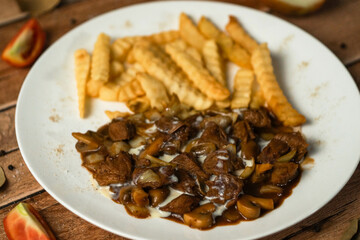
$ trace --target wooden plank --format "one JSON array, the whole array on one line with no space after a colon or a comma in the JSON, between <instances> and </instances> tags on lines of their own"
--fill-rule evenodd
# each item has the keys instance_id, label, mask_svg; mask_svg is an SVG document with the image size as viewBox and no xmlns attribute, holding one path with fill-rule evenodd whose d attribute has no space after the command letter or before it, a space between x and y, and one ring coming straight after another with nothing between
<instances>
[{"instance_id":1,"label":"wooden plank","mask_svg":"<svg viewBox=\"0 0 360 240\"><path fill-rule=\"evenodd\" d=\"M18 97L19 92L22 84L29 70L25 68L23 69L5 66L8 67L0 71L0 105L2 105L16 100ZM0 61L0 66L6 64L2 61Z\"/></svg>"},{"instance_id":2,"label":"wooden plank","mask_svg":"<svg viewBox=\"0 0 360 240\"><path fill-rule=\"evenodd\" d=\"M356 0L348 0L336 1L327 1L326 3L320 11L305 17L281 17L293 23L311 34L327 46L344 64L348 64L357 60L360 59L360 43L359 39L360 25L360 1Z\"/></svg>"},{"instance_id":3,"label":"wooden plank","mask_svg":"<svg viewBox=\"0 0 360 240\"><path fill-rule=\"evenodd\" d=\"M317 239L321 240L332 239L341 239L341 237L349 225L351 219L359 218L360 208L360 193L358 184L360 180L360 167L358 167L351 179L335 198L329 202L326 206L322 208L314 214L297 224L278 233L262 239L262 240L281 239Z\"/></svg>"},{"instance_id":4,"label":"wooden plank","mask_svg":"<svg viewBox=\"0 0 360 240\"><path fill-rule=\"evenodd\" d=\"M16 139L15 130L15 107L2 111L0 111L0 150L2 150L6 152L16 149L18 147Z\"/></svg>"},{"instance_id":5,"label":"wooden plank","mask_svg":"<svg viewBox=\"0 0 360 240\"><path fill-rule=\"evenodd\" d=\"M4 169L7 180L6 184L0 190L0 207L1 207L19 199L39 191L43 189L37 182L32 175L25 164L21 156L20 151L15 151L4 156L0 157L0 166ZM10 164L14 167L11 171L11 166L9 169Z\"/></svg>"},{"instance_id":6,"label":"wooden plank","mask_svg":"<svg viewBox=\"0 0 360 240\"><path fill-rule=\"evenodd\" d=\"M49 195L49 194L45 192L24 201L25 202L32 204L49 225L58 240L65 239L75 239L80 240L97 239L126 240L126 238L120 237L108 232L101 229L93 225L78 217L74 214L65 208ZM4 218L12 208L16 206L16 204L7 207L0 210L0 219ZM0 224L0 239L7 239L4 231L3 224Z\"/></svg>"}]
</instances>

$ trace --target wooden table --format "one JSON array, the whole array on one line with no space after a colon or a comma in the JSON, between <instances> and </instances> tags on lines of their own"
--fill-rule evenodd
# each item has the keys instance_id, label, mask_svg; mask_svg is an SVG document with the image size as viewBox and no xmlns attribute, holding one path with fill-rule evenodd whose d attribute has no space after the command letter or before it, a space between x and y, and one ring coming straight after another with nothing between
<instances>
[{"instance_id":1,"label":"wooden table","mask_svg":"<svg viewBox=\"0 0 360 240\"><path fill-rule=\"evenodd\" d=\"M0 60L0 165L5 171L8 180L7 185L0 190L0 221L18 203L22 201L32 203L49 224L58 239L125 239L103 230L85 221L66 209L49 195L37 182L30 173L23 160L16 141L14 122L17 96L29 68L20 69L11 67ZM360 84L360 0L328 0L324 8L316 14L301 18L287 17L282 18L298 26L313 35L333 51L347 68L355 80L359 88ZM358 167L351 179L339 194L324 207L308 218L291 227L264 239L339 239L350 226L350 220L360 218L360 167ZM141 0L99 0L73 1L65 1L53 11L39 17L39 21L47 33L48 41L48 46L76 26L98 15L114 9L145 1ZM12 37L26 21L24 20L0 28L0 49L2 50ZM252 0L239 0L238 2L262 8ZM2 224L0 224L0 239L6 239Z\"/></svg>"}]
</instances>

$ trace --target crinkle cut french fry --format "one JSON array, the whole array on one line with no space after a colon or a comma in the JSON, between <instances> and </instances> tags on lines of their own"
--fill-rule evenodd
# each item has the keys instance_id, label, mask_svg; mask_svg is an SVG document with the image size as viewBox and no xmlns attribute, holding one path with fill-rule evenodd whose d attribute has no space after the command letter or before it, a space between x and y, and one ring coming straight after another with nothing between
<instances>
[{"instance_id":1,"label":"crinkle cut french fry","mask_svg":"<svg viewBox=\"0 0 360 240\"><path fill-rule=\"evenodd\" d=\"M111 56L113 60L116 60L122 62L126 59L128 53L131 49L134 43L143 37L138 36L135 36L133 37L129 37L119 38L114 41L111 45Z\"/></svg>"},{"instance_id":2,"label":"crinkle cut french fry","mask_svg":"<svg viewBox=\"0 0 360 240\"><path fill-rule=\"evenodd\" d=\"M140 72L144 72L145 71L143 67L138 63L135 63L129 67L119 76L114 80L118 85L122 86L127 83L135 79L136 78L136 74Z\"/></svg>"},{"instance_id":3,"label":"crinkle cut french fry","mask_svg":"<svg viewBox=\"0 0 360 240\"><path fill-rule=\"evenodd\" d=\"M129 112L127 112L113 111L105 110L105 113L109 119L112 119L110 120L117 118L123 118L133 115Z\"/></svg>"},{"instance_id":4,"label":"crinkle cut french fry","mask_svg":"<svg viewBox=\"0 0 360 240\"><path fill-rule=\"evenodd\" d=\"M166 51L181 69L187 74L188 78L192 81L193 85L199 89L203 93L209 97L215 100L225 100L230 94L229 90L224 86L215 80L214 76L211 76L207 69L197 64L196 60L187 54L183 52L170 43L165 47Z\"/></svg>"},{"instance_id":5,"label":"crinkle cut french fry","mask_svg":"<svg viewBox=\"0 0 360 240\"><path fill-rule=\"evenodd\" d=\"M200 65L203 65L203 62L201 54L196 48L192 47L187 45L186 42L180 39L173 42L171 44L180 50L186 53L196 60Z\"/></svg>"},{"instance_id":6,"label":"crinkle cut french fry","mask_svg":"<svg viewBox=\"0 0 360 240\"><path fill-rule=\"evenodd\" d=\"M206 40L202 34L199 31L192 21L185 13L181 13L179 19L179 30L181 38L191 46L195 47L198 51L201 51Z\"/></svg>"},{"instance_id":7,"label":"crinkle cut french fry","mask_svg":"<svg viewBox=\"0 0 360 240\"><path fill-rule=\"evenodd\" d=\"M86 86L86 90L87 96L89 96L95 98L99 96L99 92L101 87L106 83L104 82L99 81L95 81L91 79L87 82Z\"/></svg>"},{"instance_id":8,"label":"crinkle cut french fry","mask_svg":"<svg viewBox=\"0 0 360 240\"><path fill-rule=\"evenodd\" d=\"M123 72L124 72L124 68L123 64L120 61L114 60L113 59L110 63L110 78L113 79L117 77Z\"/></svg>"},{"instance_id":9,"label":"crinkle cut french fry","mask_svg":"<svg viewBox=\"0 0 360 240\"><path fill-rule=\"evenodd\" d=\"M226 25L226 29L230 36L235 42L239 44L244 48L251 54L258 46L258 43L250 36L249 36L240 24L235 17L230 15L228 24Z\"/></svg>"},{"instance_id":10,"label":"crinkle cut french fry","mask_svg":"<svg viewBox=\"0 0 360 240\"><path fill-rule=\"evenodd\" d=\"M252 85L254 80L254 74L251 70L245 69L239 69L236 74L235 76L234 83L234 90L231 103L231 107L232 109L237 108L247 108L250 102L251 96Z\"/></svg>"},{"instance_id":11,"label":"crinkle cut french fry","mask_svg":"<svg viewBox=\"0 0 360 240\"><path fill-rule=\"evenodd\" d=\"M145 95L145 93L141 85L137 79L133 79L133 80L120 87L120 89L118 95L118 100L121 102L127 102L131 100Z\"/></svg>"},{"instance_id":12,"label":"crinkle cut french fry","mask_svg":"<svg viewBox=\"0 0 360 240\"><path fill-rule=\"evenodd\" d=\"M118 97L120 89L120 86L113 82L107 82L100 88L99 93L99 97L101 100L108 101L118 101Z\"/></svg>"},{"instance_id":13,"label":"crinkle cut french fry","mask_svg":"<svg viewBox=\"0 0 360 240\"><path fill-rule=\"evenodd\" d=\"M230 107L231 103L230 99L224 99L226 100L219 101L215 101L215 105L220 108L226 108Z\"/></svg>"},{"instance_id":14,"label":"crinkle cut french fry","mask_svg":"<svg viewBox=\"0 0 360 240\"><path fill-rule=\"evenodd\" d=\"M150 108L150 103L149 99L145 96L137 98L136 98L129 101L126 104L129 109L135 113L140 113L144 112Z\"/></svg>"},{"instance_id":15,"label":"crinkle cut french fry","mask_svg":"<svg viewBox=\"0 0 360 240\"><path fill-rule=\"evenodd\" d=\"M202 51L205 63L205 65L214 78L220 83L224 86L226 86L227 85L225 75L224 67L224 63L217 44L215 40L209 40L204 43L203 51Z\"/></svg>"},{"instance_id":16,"label":"crinkle cut french fry","mask_svg":"<svg viewBox=\"0 0 360 240\"><path fill-rule=\"evenodd\" d=\"M152 108L156 108L160 111L161 111L165 108L164 107L168 105L170 101L167 92L166 88L162 82L154 78L147 74L143 73L139 73L138 75L137 73L137 78L139 81L141 85L144 90L146 96L149 100Z\"/></svg>"},{"instance_id":17,"label":"crinkle cut french fry","mask_svg":"<svg viewBox=\"0 0 360 240\"><path fill-rule=\"evenodd\" d=\"M91 80L95 81L106 82L109 80L110 66L110 38L107 34L101 33L98 37L94 47L91 66Z\"/></svg>"},{"instance_id":18,"label":"crinkle cut french fry","mask_svg":"<svg viewBox=\"0 0 360 240\"><path fill-rule=\"evenodd\" d=\"M135 58L145 69L148 74L163 82L170 94L174 94L177 95L180 101L188 105L193 107L198 110L203 110L208 108L212 105L213 101L204 95L191 85L190 81L182 72L170 58L163 52L161 48L147 41L143 41L137 43L134 47L134 54Z\"/></svg>"},{"instance_id":19,"label":"crinkle cut french fry","mask_svg":"<svg viewBox=\"0 0 360 240\"><path fill-rule=\"evenodd\" d=\"M265 104L265 100L262 92L260 88L259 88L255 90L254 91L254 87L251 94L251 100L249 105L251 109L258 109ZM255 80L253 84L253 85L258 84Z\"/></svg>"},{"instance_id":20,"label":"crinkle cut french fry","mask_svg":"<svg viewBox=\"0 0 360 240\"><path fill-rule=\"evenodd\" d=\"M81 118L84 118L85 114L85 110L86 90L86 83L88 79L90 70L90 56L88 52L86 50L82 49L77 49L79 50L76 50L74 55L75 61L75 76L77 85L78 103L79 113Z\"/></svg>"},{"instance_id":21,"label":"crinkle cut french fry","mask_svg":"<svg viewBox=\"0 0 360 240\"><path fill-rule=\"evenodd\" d=\"M283 122L285 126L297 126L302 124L306 121L305 117L296 111L291 105L286 98L276 80L273 70L270 52L268 48L266 43L262 44L253 52L251 60L258 82L260 86L265 99L270 108L278 119Z\"/></svg>"},{"instance_id":22,"label":"crinkle cut french fry","mask_svg":"<svg viewBox=\"0 0 360 240\"><path fill-rule=\"evenodd\" d=\"M151 35L146 37L149 40L155 43L160 44L164 44L172 42L180 38L180 34L179 31L175 30L172 30L168 31L164 31L157 33Z\"/></svg>"},{"instance_id":23,"label":"crinkle cut french fry","mask_svg":"<svg viewBox=\"0 0 360 240\"><path fill-rule=\"evenodd\" d=\"M220 47L224 57L228 59L239 66L244 68L251 69L250 57L246 50L237 44L235 44L233 40L228 36L217 28L213 23L203 16L199 21L198 26L199 30L206 38L210 39L214 39Z\"/></svg>"}]
</instances>

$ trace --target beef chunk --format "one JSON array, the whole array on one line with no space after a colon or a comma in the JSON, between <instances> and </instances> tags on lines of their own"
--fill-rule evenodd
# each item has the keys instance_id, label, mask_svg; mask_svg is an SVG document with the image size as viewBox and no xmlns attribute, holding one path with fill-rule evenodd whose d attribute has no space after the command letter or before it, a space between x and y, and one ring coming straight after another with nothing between
<instances>
[{"instance_id":1,"label":"beef chunk","mask_svg":"<svg viewBox=\"0 0 360 240\"><path fill-rule=\"evenodd\" d=\"M242 179L241 181L238 177L228 174L222 174L217 176L212 180L206 181L206 185L210 188L209 189L207 193L207 196L212 202L222 204L229 200L236 199L242 190L243 184Z\"/></svg>"},{"instance_id":2,"label":"beef chunk","mask_svg":"<svg viewBox=\"0 0 360 240\"><path fill-rule=\"evenodd\" d=\"M243 157L248 160L252 158L256 159L256 158L258 155L260 150L259 147L255 141L251 140L246 142L242 141L241 144L241 152Z\"/></svg>"},{"instance_id":3,"label":"beef chunk","mask_svg":"<svg viewBox=\"0 0 360 240\"><path fill-rule=\"evenodd\" d=\"M174 132L184 125L184 123L179 120L169 117L163 116L165 117L161 117L158 121L155 122L156 127L162 132L169 134L173 133Z\"/></svg>"},{"instance_id":4,"label":"beef chunk","mask_svg":"<svg viewBox=\"0 0 360 240\"><path fill-rule=\"evenodd\" d=\"M238 139L239 139L244 142L248 141L250 139L255 139L255 136L248 122L246 121L239 121L237 122L236 122L233 128L233 136Z\"/></svg>"},{"instance_id":5,"label":"beef chunk","mask_svg":"<svg viewBox=\"0 0 360 240\"><path fill-rule=\"evenodd\" d=\"M289 146L290 146L291 150L295 150L297 151L295 159L296 162L300 161L304 156L307 152L308 143L307 145L307 143L301 134L302 133L296 132L292 132L294 133L279 133L273 138L284 142Z\"/></svg>"},{"instance_id":6,"label":"beef chunk","mask_svg":"<svg viewBox=\"0 0 360 240\"><path fill-rule=\"evenodd\" d=\"M243 112L243 116L244 120L248 121L252 126L261 128L264 127L271 127L271 120L267 112L264 108L260 108L262 109L250 109L246 110Z\"/></svg>"},{"instance_id":7,"label":"beef chunk","mask_svg":"<svg viewBox=\"0 0 360 240\"><path fill-rule=\"evenodd\" d=\"M128 140L134 137L135 133L135 128L133 124L129 121L126 121L123 120L119 121L114 121L109 124L108 130L110 138L114 141L117 141Z\"/></svg>"},{"instance_id":8,"label":"beef chunk","mask_svg":"<svg viewBox=\"0 0 360 240\"><path fill-rule=\"evenodd\" d=\"M197 190L198 188L194 179L193 178L187 171L181 169L177 171L176 170L175 174L178 179L178 182L173 184L172 183L172 188L173 188L179 191L191 194L191 195L195 195L199 192Z\"/></svg>"},{"instance_id":9,"label":"beef chunk","mask_svg":"<svg viewBox=\"0 0 360 240\"><path fill-rule=\"evenodd\" d=\"M170 202L166 205L162 207L160 207L160 210L169 212L177 214L183 214L191 211L198 206L199 202L200 202L200 198L198 197L197 197L184 194L181 195Z\"/></svg>"},{"instance_id":10,"label":"beef chunk","mask_svg":"<svg viewBox=\"0 0 360 240\"><path fill-rule=\"evenodd\" d=\"M189 137L190 128L188 126L184 125L175 132L171 134L170 138L164 143L162 148L161 151L167 154L173 155L174 154L178 152L180 152L182 146L188 141Z\"/></svg>"},{"instance_id":11,"label":"beef chunk","mask_svg":"<svg viewBox=\"0 0 360 240\"><path fill-rule=\"evenodd\" d=\"M84 167L86 167L92 174L94 178L100 186L106 186L111 184L120 183L124 183L129 180L130 180L132 169L131 157L128 153L120 152L116 157L112 157L108 156L105 160L95 164L90 164L84 163Z\"/></svg>"},{"instance_id":12,"label":"beef chunk","mask_svg":"<svg viewBox=\"0 0 360 240\"><path fill-rule=\"evenodd\" d=\"M299 165L295 163L291 162L279 162L274 164L272 173L271 174L271 181L273 184L280 185L284 185L295 178L297 178L296 177L298 173L298 169Z\"/></svg>"},{"instance_id":13,"label":"beef chunk","mask_svg":"<svg viewBox=\"0 0 360 240\"><path fill-rule=\"evenodd\" d=\"M223 129L219 127L216 123L212 122L208 122L205 127L204 131L201 137L201 141L205 142L209 142L213 143L219 148L221 148L223 146L228 144L227 140L227 136Z\"/></svg>"},{"instance_id":14,"label":"beef chunk","mask_svg":"<svg viewBox=\"0 0 360 240\"><path fill-rule=\"evenodd\" d=\"M204 171L208 174L222 174L230 172L233 170L232 159L232 157L230 153L225 149L221 149L209 154L206 158L203 164Z\"/></svg>"},{"instance_id":15,"label":"beef chunk","mask_svg":"<svg viewBox=\"0 0 360 240\"><path fill-rule=\"evenodd\" d=\"M208 177L205 173L200 167L197 163L192 154L184 153L183 153L174 158L171 162L172 163L176 164L178 169L182 169L189 172L191 174L200 178L201 179L205 179Z\"/></svg>"},{"instance_id":16,"label":"beef chunk","mask_svg":"<svg viewBox=\"0 0 360 240\"><path fill-rule=\"evenodd\" d=\"M284 142L277 139L272 139L269 144L265 147L259 155L257 159L258 162L261 163L273 163L275 160L289 151L289 146Z\"/></svg>"},{"instance_id":17,"label":"beef chunk","mask_svg":"<svg viewBox=\"0 0 360 240\"><path fill-rule=\"evenodd\" d=\"M162 183L162 185L166 185L171 184L178 181L174 174L175 170L172 166L163 166L159 168L155 168L155 172L159 175Z\"/></svg>"}]
</instances>

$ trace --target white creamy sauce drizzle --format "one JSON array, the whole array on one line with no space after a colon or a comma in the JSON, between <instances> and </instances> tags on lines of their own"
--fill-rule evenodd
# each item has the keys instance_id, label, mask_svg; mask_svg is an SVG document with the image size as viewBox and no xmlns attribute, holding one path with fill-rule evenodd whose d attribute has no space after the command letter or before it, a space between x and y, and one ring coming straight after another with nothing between
<instances>
[{"instance_id":1,"label":"white creamy sauce drizzle","mask_svg":"<svg viewBox=\"0 0 360 240\"><path fill-rule=\"evenodd\" d=\"M131 148L128 152L130 154L134 154L138 155L145 146L144 145L140 145L140 146L135 148Z\"/></svg>"},{"instance_id":2,"label":"white creamy sauce drizzle","mask_svg":"<svg viewBox=\"0 0 360 240\"><path fill-rule=\"evenodd\" d=\"M260 151L262 151L270 141L267 141L261 138L259 138L258 145L260 149Z\"/></svg>"},{"instance_id":3,"label":"white creamy sauce drizzle","mask_svg":"<svg viewBox=\"0 0 360 240\"><path fill-rule=\"evenodd\" d=\"M157 130L157 128L155 124L153 124L153 125L145 130L145 133L148 134L152 134L156 132Z\"/></svg>"},{"instance_id":4,"label":"white creamy sauce drizzle","mask_svg":"<svg viewBox=\"0 0 360 240\"><path fill-rule=\"evenodd\" d=\"M201 155L197 158L200 163L203 164L207 156L205 155Z\"/></svg>"}]
</instances>

